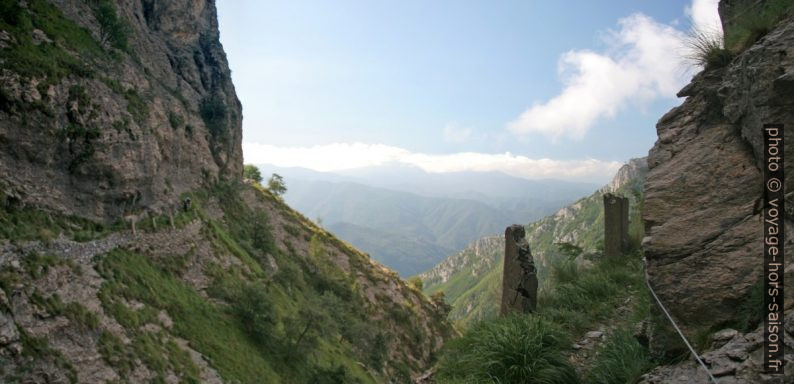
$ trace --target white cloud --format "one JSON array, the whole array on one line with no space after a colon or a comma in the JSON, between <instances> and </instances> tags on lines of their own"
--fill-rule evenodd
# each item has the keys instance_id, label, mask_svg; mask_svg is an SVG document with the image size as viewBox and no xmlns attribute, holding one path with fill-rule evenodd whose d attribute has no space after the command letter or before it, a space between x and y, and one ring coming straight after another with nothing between
<instances>
[{"instance_id":1,"label":"white cloud","mask_svg":"<svg viewBox=\"0 0 794 384\"><path fill-rule=\"evenodd\" d=\"M640 13L618 20L619 30L605 33L604 40L609 49L603 54L587 50L570 50L559 59L559 72L566 86L561 93L547 101L533 105L508 125L509 130L518 135L534 133L543 135L555 140L564 137L580 140L598 120L612 117L632 103L645 103L661 97L672 97L684 85L687 74L681 64L682 42L686 34L670 26L659 23Z\"/></svg>"},{"instance_id":2,"label":"white cloud","mask_svg":"<svg viewBox=\"0 0 794 384\"><path fill-rule=\"evenodd\" d=\"M443 137L445 141L455 143L459 143L467 140L471 135L473 129L466 127L459 127L454 123L448 123L443 129Z\"/></svg>"},{"instance_id":3,"label":"white cloud","mask_svg":"<svg viewBox=\"0 0 794 384\"><path fill-rule=\"evenodd\" d=\"M395 161L410 154L407 150L382 144L344 143L335 143L324 145L316 145L309 147L278 147L274 145L244 142L243 150L246 163L257 164L271 164L284 167L302 167L324 172L380 165Z\"/></svg>"},{"instance_id":4,"label":"white cloud","mask_svg":"<svg viewBox=\"0 0 794 384\"><path fill-rule=\"evenodd\" d=\"M722 27L718 11L718 4L719 0L693 0L691 5L687 6L685 10L686 15L690 18L693 28L708 33L722 33Z\"/></svg>"},{"instance_id":5,"label":"white cloud","mask_svg":"<svg viewBox=\"0 0 794 384\"><path fill-rule=\"evenodd\" d=\"M283 167L302 167L325 172L396 163L412 165L432 173L439 173L469 171L500 171L511 175L530 179L547 178L582 181L608 182L621 165L617 162L610 162L593 159L571 160L534 159L509 153L491 154L468 152L449 154L432 154L416 153L402 148L380 144L348 143L337 143L307 147L278 147L273 145L244 142L243 149L246 163L259 164L270 164Z\"/></svg>"}]
</instances>

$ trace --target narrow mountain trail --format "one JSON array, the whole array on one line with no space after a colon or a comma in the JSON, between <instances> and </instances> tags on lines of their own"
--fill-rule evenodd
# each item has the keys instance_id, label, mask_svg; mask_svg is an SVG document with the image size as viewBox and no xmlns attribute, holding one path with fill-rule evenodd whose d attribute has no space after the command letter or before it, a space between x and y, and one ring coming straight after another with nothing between
<instances>
[{"instance_id":1,"label":"narrow mountain trail","mask_svg":"<svg viewBox=\"0 0 794 384\"><path fill-rule=\"evenodd\" d=\"M599 349L608 342L616 330L629 326L635 328L637 324L630 324L630 320L631 314L637 310L636 301L631 297L627 297L613 312L610 316L611 321L601 322L591 327L592 330L585 332L577 341L572 344L571 349L566 355L567 359L575 368L580 377L584 375L591 367L597 354Z\"/></svg>"}]
</instances>

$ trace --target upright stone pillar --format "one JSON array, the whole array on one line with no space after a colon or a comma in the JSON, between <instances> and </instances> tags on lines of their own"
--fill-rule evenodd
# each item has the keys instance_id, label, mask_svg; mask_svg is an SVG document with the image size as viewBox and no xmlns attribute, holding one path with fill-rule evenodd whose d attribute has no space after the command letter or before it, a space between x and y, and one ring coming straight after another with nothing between
<instances>
[{"instance_id":1,"label":"upright stone pillar","mask_svg":"<svg viewBox=\"0 0 794 384\"><path fill-rule=\"evenodd\" d=\"M620 257L627 251L629 246L628 231L629 221L628 223L629 203L628 198L609 193L603 195L604 203L604 253L605 257Z\"/></svg>"},{"instance_id":2,"label":"upright stone pillar","mask_svg":"<svg viewBox=\"0 0 794 384\"><path fill-rule=\"evenodd\" d=\"M502 297L500 315L506 315L512 312L526 313L535 311L537 303L537 297L538 281L535 267L528 242L525 237L525 228L521 225L510 225L505 232L505 246Z\"/></svg>"}]
</instances>

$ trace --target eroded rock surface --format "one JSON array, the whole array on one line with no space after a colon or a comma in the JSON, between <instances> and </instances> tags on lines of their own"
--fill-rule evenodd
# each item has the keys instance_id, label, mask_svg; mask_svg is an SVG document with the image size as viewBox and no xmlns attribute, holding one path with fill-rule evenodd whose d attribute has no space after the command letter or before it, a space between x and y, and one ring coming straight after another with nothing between
<instances>
[{"instance_id":1,"label":"eroded rock surface","mask_svg":"<svg viewBox=\"0 0 794 384\"><path fill-rule=\"evenodd\" d=\"M734 330L728 329L715 333L711 339L716 348L703 354L701 358L718 381L722 384L734 384L747 383L780 384L794 382L794 372L791 368L794 360L794 312L790 310L785 319L784 341L785 345L786 373L782 375L769 375L763 374L763 336L762 325L750 333L742 334ZM709 379L704 369L692 358L676 365L659 367L643 376L641 384L669 384L708 383Z\"/></svg>"},{"instance_id":2,"label":"eroded rock surface","mask_svg":"<svg viewBox=\"0 0 794 384\"><path fill-rule=\"evenodd\" d=\"M241 133L241 106L235 93L225 55L220 43L214 2L204 0L107 2L126 29L126 47L108 42L106 30L97 19L97 5L104 2L66 1L11 1L9 7L23 19L31 19L37 28L13 27L0 23L0 174L0 193L27 204L90 218L113 221L123 214L147 209L157 211L176 203L181 193L198 188L218 179L239 177L242 166ZM40 52L25 48L25 44L34 45L46 53L17 57L21 51Z\"/></svg>"},{"instance_id":3,"label":"eroded rock surface","mask_svg":"<svg viewBox=\"0 0 794 384\"><path fill-rule=\"evenodd\" d=\"M784 123L789 135L794 125L794 83L787 80L794 71L794 19L783 20L765 37L737 57L727 67L700 72L678 95L688 97L682 105L671 110L657 124L658 139L648 156L649 171L645 187L644 217L647 236L643 242L651 283L669 310L688 334L736 321L739 315L736 309L748 302L750 289L761 281L762 259L762 160L761 132L763 123ZM786 245L791 249L794 236L792 221L793 193L785 198L789 208L786 213ZM786 305L790 308L794 303L794 289L790 285L794 278L794 264L789 263L786 273ZM786 140L786 151L794 154L794 139ZM785 167L794 170L794 156L787 156ZM794 178L787 178L785 188L794 192Z\"/></svg>"}]
</instances>

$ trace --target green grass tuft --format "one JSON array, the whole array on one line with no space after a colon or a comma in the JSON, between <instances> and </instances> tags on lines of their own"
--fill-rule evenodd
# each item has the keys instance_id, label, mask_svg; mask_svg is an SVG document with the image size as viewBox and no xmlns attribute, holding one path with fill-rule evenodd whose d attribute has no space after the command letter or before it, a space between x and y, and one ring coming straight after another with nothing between
<instances>
[{"instance_id":1,"label":"green grass tuft","mask_svg":"<svg viewBox=\"0 0 794 384\"><path fill-rule=\"evenodd\" d=\"M707 70L721 68L727 66L734 57L734 53L730 50L725 48L722 34L718 31L713 31L692 30L685 41L688 51L684 58L696 66L700 66Z\"/></svg>"},{"instance_id":2,"label":"green grass tuft","mask_svg":"<svg viewBox=\"0 0 794 384\"><path fill-rule=\"evenodd\" d=\"M627 329L620 329L610 335L608 341L597 350L594 362L586 377L585 382L595 384L634 384L640 376L654 366L647 349L641 345Z\"/></svg>"},{"instance_id":3,"label":"green grass tuft","mask_svg":"<svg viewBox=\"0 0 794 384\"><path fill-rule=\"evenodd\" d=\"M475 326L461 338L449 343L441 360L438 375L442 382L446 381L453 382L464 381L474 383L579 383L575 370L561 352L570 345L570 340L560 328L552 323L536 316L512 316L481 323Z\"/></svg>"}]
</instances>

